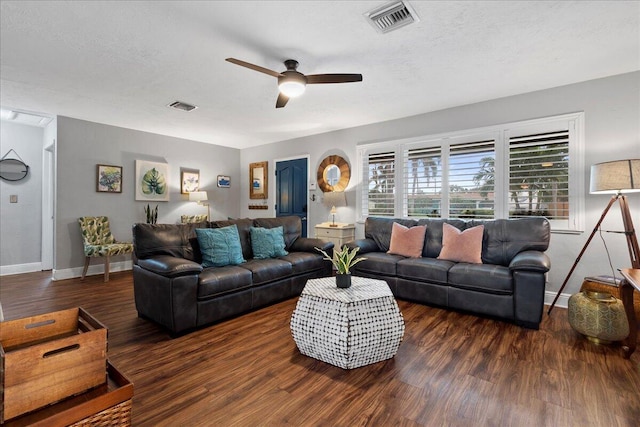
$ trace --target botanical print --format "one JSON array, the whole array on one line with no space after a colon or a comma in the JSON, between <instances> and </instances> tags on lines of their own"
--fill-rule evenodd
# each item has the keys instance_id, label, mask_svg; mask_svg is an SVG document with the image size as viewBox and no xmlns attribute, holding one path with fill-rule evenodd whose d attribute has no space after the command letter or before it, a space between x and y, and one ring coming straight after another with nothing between
<instances>
[{"instance_id":1,"label":"botanical print","mask_svg":"<svg viewBox=\"0 0 640 427\"><path fill-rule=\"evenodd\" d=\"M105 192L122 193L122 167L118 166L103 165L97 164L97 192Z\"/></svg>"},{"instance_id":2,"label":"botanical print","mask_svg":"<svg viewBox=\"0 0 640 427\"><path fill-rule=\"evenodd\" d=\"M181 193L184 194L200 190L199 189L199 171L181 171Z\"/></svg>"},{"instance_id":3,"label":"botanical print","mask_svg":"<svg viewBox=\"0 0 640 427\"><path fill-rule=\"evenodd\" d=\"M168 164L136 160L136 200L169 201L168 172Z\"/></svg>"}]
</instances>

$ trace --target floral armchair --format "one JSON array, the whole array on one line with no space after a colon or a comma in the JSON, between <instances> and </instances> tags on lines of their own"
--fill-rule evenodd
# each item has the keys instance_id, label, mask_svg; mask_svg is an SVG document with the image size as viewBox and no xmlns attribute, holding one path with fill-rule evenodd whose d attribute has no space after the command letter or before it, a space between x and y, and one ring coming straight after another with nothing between
<instances>
[{"instance_id":1,"label":"floral armchair","mask_svg":"<svg viewBox=\"0 0 640 427\"><path fill-rule=\"evenodd\" d=\"M105 257L104 278L104 282L109 282L109 264L111 256L133 253L133 244L126 242L117 242L110 230L108 217L104 216L96 217L83 217L79 218L79 222L82 234L85 259L84 267L82 275L83 280L85 277L92 257Z\"/></svg>"}]
</instances>

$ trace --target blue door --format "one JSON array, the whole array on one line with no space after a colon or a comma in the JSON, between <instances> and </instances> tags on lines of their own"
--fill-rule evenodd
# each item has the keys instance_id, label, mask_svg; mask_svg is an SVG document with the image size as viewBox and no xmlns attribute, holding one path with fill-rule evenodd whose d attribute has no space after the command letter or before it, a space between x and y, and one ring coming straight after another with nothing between
<instances>
[{"instance_id":1,"label":"blue door","mask_svg":"<svg viewBox=\"0 0 640 427\"><path fill-rule=\"evenodd\" d=\"M308 171L307 158L276 162L276 217L283 216L296 215L300 217L302 221L302 237L307 237L307 183Z\"/></svg>"}]
</instances>

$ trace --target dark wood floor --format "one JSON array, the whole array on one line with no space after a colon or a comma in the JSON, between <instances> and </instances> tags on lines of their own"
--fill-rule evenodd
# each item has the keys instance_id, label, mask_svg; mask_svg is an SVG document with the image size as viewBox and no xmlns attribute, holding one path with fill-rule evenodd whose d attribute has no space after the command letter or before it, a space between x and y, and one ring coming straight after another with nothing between
<instances>
[{"instance_id":1,"label":"dark wood floor","mask_svg":"<svg viewBox=\"0 0 640 427\"><path fill-rule=\"evenodd\" d=\"M109 328L109 360L134 382L133 425L138 426L390 426L638 426L640 421L640 353L623 360L621 348L592 345L573 331L568 324L565 309L555 308L550 317L545 314L540 331L527 330L505 323L406 302L398 301L406 323L405 338L395 359L348 371L300 355L290 335L289 322L296 298L174 339L152 323L138 318L134 307L131 272L112 274L110 283L102 283L102 276L52 282L47 272L0 277L0 299L7 320L81 305Z\"/></svg>"}]
</instances>

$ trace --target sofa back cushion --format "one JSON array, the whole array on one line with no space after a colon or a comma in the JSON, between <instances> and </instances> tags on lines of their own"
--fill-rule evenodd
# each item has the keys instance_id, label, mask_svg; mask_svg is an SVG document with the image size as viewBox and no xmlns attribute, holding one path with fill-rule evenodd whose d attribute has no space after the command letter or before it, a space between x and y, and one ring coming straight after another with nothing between
<instances>
[{"instance_id":1,"label":"sofa back cushion","mask_svg":"<svg viewBox=\"0 0 640 427\"><path fill-rule=\"evenodd\" d=\"M528 250L544 251L548 249L550 237L550 225L547 219L542 217L530 217L515 219L499 219L487 221L472 220L467 223L467 227L484 224L484 231L482 257L483 263L507 266L518 253Z\"/></svg>"},{"instance_id":2,"label":"sofa back cushion","mask_svg":"<svg viewBox=\"0 0 640 427\"><path fill-rule=\"evenodd\" d=\"M301 235L302 224L299 216L284 216L283 217L267 218L256 218L254 221L255 227L269 228L275 228L281 226L283 227L283 232L285 244L285 248L288 252L291 246Z\"/></svg>"},{"instance_id":3,"label":"sofa back cushion","mask_svg":"<svg viewBox=\"0 0 640 427\"><path fill-rule=\"evenodd\" d=\"M467 225L465 221L457 219L430 219L420 219L418 222L419 225L426 225L427 227L423 252L423 257L433 258L437 258L441 252L442 248L443 232L443 224L446 223L452 225L460 230L466 229Z\"/></svg>"},{"instance_id":4,"label":"sofa back cushion","mask_svg":"<svg viewBox=\"0 0 640 427\"><path fill-rule=\"evenodd\" d=\"M133 226L133 237L134 251L136 258L142 259L157 255L167 255L184 258L190 260L201 263L201 256L198 249L192 246L190 239L196 240L195 230L200 224L150 224L138 223Z\"/></svg>"},{"instance_id":5,"label":"sofa back cushion","mask_svg":"<svg viewBox=\"0 0 640 427\"><path fill-rule=\"evenodd\" d=\"M368 217L365 222L365 237L368 238L373 239L377 245L380 251L385 252L389 251L390 247L392 230L394 222L409 228L417 224L417 220L405 219L384 218L378 217Z\"/></svg>"}]
</instances>

